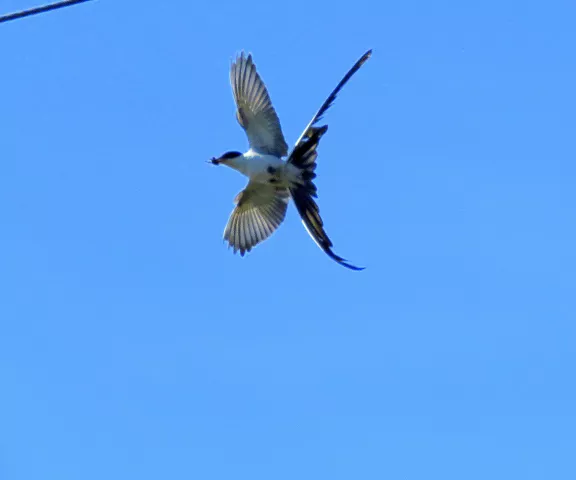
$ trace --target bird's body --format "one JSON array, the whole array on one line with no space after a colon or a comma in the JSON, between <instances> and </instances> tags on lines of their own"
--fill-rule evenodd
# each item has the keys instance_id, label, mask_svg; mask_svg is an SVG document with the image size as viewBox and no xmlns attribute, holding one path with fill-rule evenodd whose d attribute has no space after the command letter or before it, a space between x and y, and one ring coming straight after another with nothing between
<instances>
[{"instance_id":1,"label":"bird's body","mask_svg":"<svg viewBox=\"0 0 576 480\"><path fill-rule=\"evenodd\" d=\"M327 130L327 126L318 127L314 126L330 106L341 88L372 54L369 50L347 73L310 122L288 156L288 147L283 136L278 117L272 105L266 88L257 72L251 56L240 55L232 65L230 75L233 93L237 108L237 120L247 133L250 149L245 153L231 151L211 160L214 165L222 164L234 169L248 177L249 182L246 188L235 197L235 206L224 232L224 238L235 251L243 255L272 234L284 220L289 200L292 198L306 228L313 239L326 254L345 267L355 270L362 269L348 263L332 251L332 243L324 230L318 207L314 200L317 190L314 183L318 143Z\"/></svg>"},{"instance_id":2,"label":"bird's body","mask_svg":"<svg viewBox=\"0 0 576 480\"><path fill-rule=\"evenodd\" d=\"M300 172L297 168L274 155L261 154L251 149L245 153L238 157L231 159L226 165L248 177L253 182L266 184L275 183L279 186L289 187L292 183L298 183L299 176Z\"/></svg>"}]
</instances>

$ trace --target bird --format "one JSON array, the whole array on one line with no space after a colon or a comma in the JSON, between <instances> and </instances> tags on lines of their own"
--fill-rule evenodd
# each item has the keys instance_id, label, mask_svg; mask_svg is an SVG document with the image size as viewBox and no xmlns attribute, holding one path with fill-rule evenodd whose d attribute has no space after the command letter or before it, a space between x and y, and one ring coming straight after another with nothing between
<instances>
[{"instance_id":1,"label":"bird","mask_svg":"<svg viewBox=\"0 0 576 480\"><path fill-rule=\"evenodd\" d=\"M240 52L230 66L230 79L236 110L237 121L246 133L250 148L244 153L234 150L212 158L209 163L230 167L248 177L248 184L234 199L235 206L225 228L223 238L233 250L243 256L258 244L270 237L285 219L288 203L292 199L307 231L316 244L335 262L352 270L362 270L366 268L353 265L332 251L333 244L327 234L316 202L317 188L314 182L319 142L328 130L328 125L317 126L325 113L332 105L341 89L371 56L373 50L367 50L345 75L312 118L289 153L278 116L273 106L267 89L257 70L251 54Z\"/></svg>"}]
</instances>

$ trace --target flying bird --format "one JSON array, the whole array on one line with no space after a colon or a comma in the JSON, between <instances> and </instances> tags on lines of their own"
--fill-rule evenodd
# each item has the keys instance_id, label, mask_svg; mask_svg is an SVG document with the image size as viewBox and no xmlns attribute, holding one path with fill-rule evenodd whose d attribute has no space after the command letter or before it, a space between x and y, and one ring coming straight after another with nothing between
<instances>
[{"instance_id":1,"label":"flying bird","mask_svg":"<svg viewBox=\"0 0 576 480\"><path fill-rule=\"evenodd\" d=\"M284 220L288 204L292 198L307 231L319 247L333 260L352 270L361 270L333 252L333 245L325 231L316 200L317 188L314 183L318 145L329 126L317 126L323 115L330 107L341 89L368 59L373 51L369 50L360 58L342 79L323 104L306 127L290 153L282 132L279 119L270 99L267 89L256 69L251 54L246 55L242 52L231 65L230 78L233 94L237 109L236 116L241 127L245 130L250 146L248 152L229 151L217 158L209 160L213 165L225 165L238 171L249 178L246 188L235 197L235 205L224 231L224 239L235 252L239 251L242 256L271 235ZM286 162L281 158L287 156Z\"/></svg>"}]
</instances>

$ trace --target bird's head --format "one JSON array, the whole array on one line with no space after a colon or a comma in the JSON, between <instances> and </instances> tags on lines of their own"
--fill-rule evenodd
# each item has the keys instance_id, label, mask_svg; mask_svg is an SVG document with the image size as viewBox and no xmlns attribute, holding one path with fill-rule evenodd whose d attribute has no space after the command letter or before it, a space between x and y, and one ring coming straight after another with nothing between
<instances>
[{"instance_id":1,"label":"bird's head","mask_svg":"<svg viewBox=\"0 0 576 480\"><path fill-rule=\"evenodd\" d=\"M232 160L242 156L242 153L237 151L230 151L225 153L218 158L215 157L211 159L211 163L215 165L224 164L226 164Z\"/></svg>"}]
</instances>

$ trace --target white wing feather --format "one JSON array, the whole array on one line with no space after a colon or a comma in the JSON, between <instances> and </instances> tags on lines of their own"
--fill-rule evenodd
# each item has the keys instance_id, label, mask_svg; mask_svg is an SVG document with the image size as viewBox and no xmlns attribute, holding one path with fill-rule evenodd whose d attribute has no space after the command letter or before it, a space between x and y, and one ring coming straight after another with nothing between
<instances>
[{"instance_id":1,"label":"white wing feather","mask_svg":"<svg viewBox=\"0 0 576 480\"><path fill-rule=\"evenodd\" d=\"M257 71L250 54L247 57L242 53L231 66L230 77L233 93L237 108L237 120L246 132L249 141L250 147L258 153L274 155L278 157L287 156L288 148L283 135L278 117L273 107L267 90Z\"/></svg>"},{"instance_id":2,"label":"white wing feather","mask_svg":"<svg viewBox=\"0 0 576 480\"><path fill-rule=\"evenodd\" d=\"M242 256L271 235L284 220L290 196L286 188L255 182L249 182L247 187L235 197L236 206L231 214L224 232L224 239L234 250L235 254L238 250Z\"/></svg>"}]
</instances>

